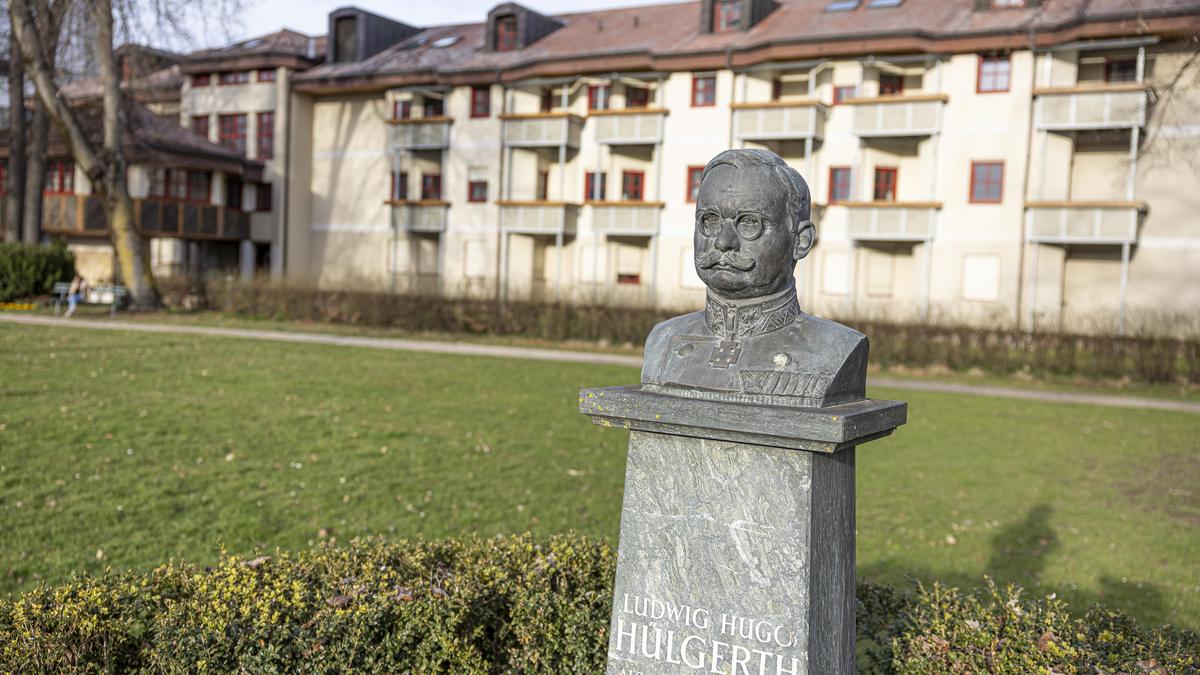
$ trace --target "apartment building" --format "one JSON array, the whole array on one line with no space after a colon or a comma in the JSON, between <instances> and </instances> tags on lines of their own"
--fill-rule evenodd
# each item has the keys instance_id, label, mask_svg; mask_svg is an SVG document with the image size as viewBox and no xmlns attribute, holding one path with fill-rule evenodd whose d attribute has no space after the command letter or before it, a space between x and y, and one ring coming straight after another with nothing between
<instances>
[{"instance_id":1,"label":"apartment building","mask_svg":"<svg viewBox=\"0 0 1200 675\"><path fill-rule=\"evenodd\" d=\"M263 169L259 179L220 178L222 205L247 214L251 228L235 254L245 275L261 269L291 282L578 301L591 300L673 307L699 307L704 291L692 267L693 201L703 164L728 147L767 147L787 159L809 182L820 243L796 271L804 308L825 315L968 320L1022 326L1122 327L1150 315L1193 315L1200 309L1200 190L1200 83L1194 58L1200 2L1187 0L701 0L550 16L516 3L501 3L475 23L419 27L349 6L330 13L327 36L315 38L288 31L184 56L177 67L179 123ZM188 256L180 244L159 243L157 262Z\"/></svg>"}]
</instances>

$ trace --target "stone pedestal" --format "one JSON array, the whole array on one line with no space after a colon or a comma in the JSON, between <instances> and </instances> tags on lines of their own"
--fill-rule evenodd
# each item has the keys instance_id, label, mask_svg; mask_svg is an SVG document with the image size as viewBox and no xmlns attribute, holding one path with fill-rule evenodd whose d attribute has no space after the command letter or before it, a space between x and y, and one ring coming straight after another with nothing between
<instances>
[{"instance_id":1,"label":"stone pedestal","mask_svg":"<svg viewBox=\"0 0 1200 675\"><path fill-rule=\"evenodd\" d=\"M887 435L906 420L906 403L868 400L816 409L741 404L664 395L635 386L582 390L579 409L598 424L631 430L608 653L608 674L689 673L848 675L854 672L855 542L854 491L855 445Z\"/></svg>"}]
</instances>

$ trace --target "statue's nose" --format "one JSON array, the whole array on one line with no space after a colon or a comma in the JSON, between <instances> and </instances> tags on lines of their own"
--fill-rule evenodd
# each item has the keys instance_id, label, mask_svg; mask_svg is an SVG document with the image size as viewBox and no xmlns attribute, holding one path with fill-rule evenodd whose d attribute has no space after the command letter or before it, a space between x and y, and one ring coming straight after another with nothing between
<instances>
[{"instance_id":1,"label":"statue's nose","mask_svg":"<svg viewBox=\"0 0 1200 675\"><path fill-rule=\"evenodd\" d=\"M740 242L732 221L725 221L722 225L715 242L715 246L718 250L727 251L739 249Z\"/></svg>"}]
</instances>

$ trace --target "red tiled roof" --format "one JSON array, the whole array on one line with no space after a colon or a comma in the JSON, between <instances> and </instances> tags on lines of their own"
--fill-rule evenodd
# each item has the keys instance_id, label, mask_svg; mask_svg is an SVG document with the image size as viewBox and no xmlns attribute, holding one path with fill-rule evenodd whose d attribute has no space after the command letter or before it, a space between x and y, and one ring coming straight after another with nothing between
<instances>
[{"instance_id":1,"label":"red tiled roof","mask_svg":"<svg viewBox=\"0 0 1200 675\"><path fill-rule=\"evenodd\" d=\"M651 61L702 55L727 57L752 50L780 45L812 43L828 52L828 45L840 45L839 50L848 53L871 48L863 40L885 38L916 38L927 42L995 35L1017 36L1059 30L1090 22L1121 20L1130 22L1123 30L1132 36L1141 29L1136 19L1175 16L1189 18L1200 28L1200 0L1046 0L1037 8L975 11L975 0L906 0L894 8L871 8L866 2L852 11L826 12L830 0L780 0L780 6L753 28L744 32L702 34L699 25L700 2L687 2L553 15L564 26L521 50L506 52L485 52L485 22L433 27L360 63L324 64L296 76L297 83L321 85L402 76L433 78L461 73L506 71L557 61L595 59L636 54ZM461 39L447 47L434 47L436 40L456 35Z\"/></svg>"}]
</instances>

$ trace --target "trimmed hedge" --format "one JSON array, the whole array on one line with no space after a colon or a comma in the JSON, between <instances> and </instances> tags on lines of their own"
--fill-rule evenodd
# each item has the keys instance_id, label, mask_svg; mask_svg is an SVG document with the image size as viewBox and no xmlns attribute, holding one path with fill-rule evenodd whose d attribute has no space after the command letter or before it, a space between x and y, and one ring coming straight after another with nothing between
<instances>
[{"instance_id":1,"label":"trimmed hedge","mask_svg":"<svg viewBox=\"0 0 1200 675\"><path fill-rule=\"evenodd\" d=\"M75 273L74 256L60 240L48 245L30 245L14 242L0 243L0 303L37 296L51 294L54 283L62 281L71 281Z\"/></svg>"},{"instance_id":2,"label":"trimmed hedge","mask_svg":"<svg viewBox=\"0 0 1200 675\"><path fill-rule=\"evenodd\" d=\"M520 301L496 302L494 298L463 298L414 293L387 293L358 290L331 290L263 284L210 283L206 293L214 306L234 315L282 320L389 327L412 331L518 336L546 340L581 340L640 346L654 325L681 312L603 304L540 303ZM957 371L977 369L995 373L1029 372L1046 375L1128 379L1138 382L1200 384L1200 339L1149 335L1089 335L1042 331L1030 334L1019 330L955 325L878 322L842 318L843 322L870 336L872 362L883 366L942 367Z\"/></svg>"},{"instance_id":3,"label":"trimmed hedge","mask_svg":"<svg viewBox=\"0 0 1200 675\"><path fill-rule=\"evenodd\" d=\"M0 600L0 672L312 672L590 673L603 671L615 553L607 543L570 535L538 541L526 535L482 540L388 543L372 540L248 560L224 554L218 566L206 569L169 564L150 572L78 578L59 586L41 586L19 597ZM1171 627L1144 628L1118 613L1096 609L1074 619L1060 600L1026 598L1018 590L990 585L974 595L936 586L908 594L862 582L858 589L859 667L866 673L1185 673L1200 670L1200 637Z\"/></svg>"}]
</instances>

